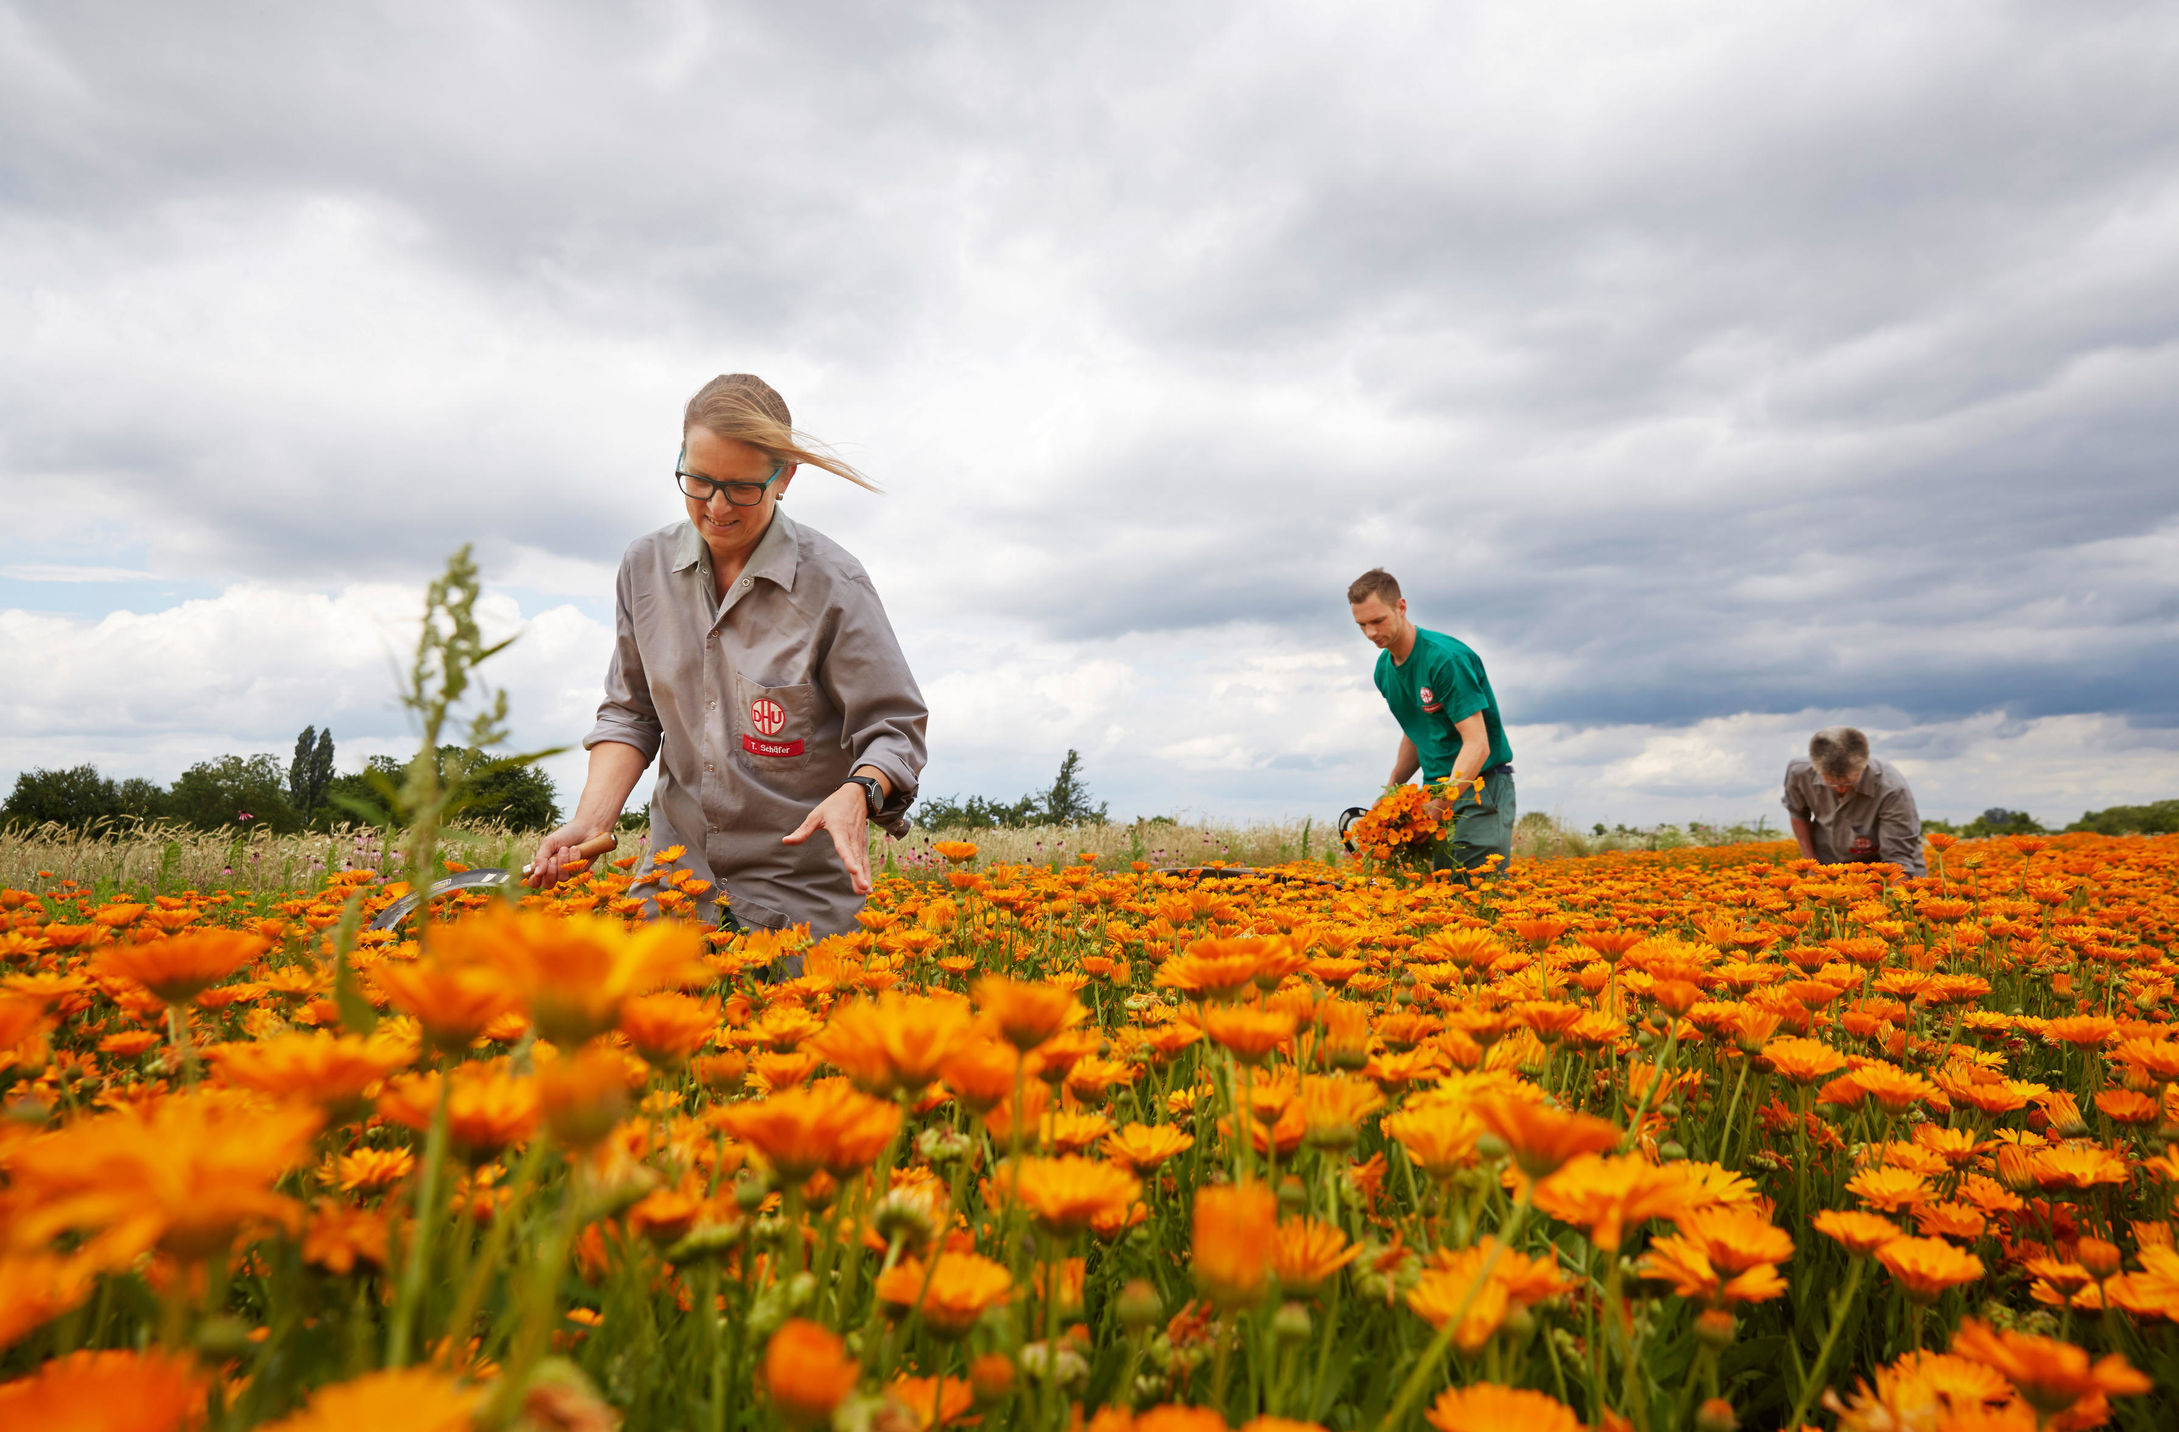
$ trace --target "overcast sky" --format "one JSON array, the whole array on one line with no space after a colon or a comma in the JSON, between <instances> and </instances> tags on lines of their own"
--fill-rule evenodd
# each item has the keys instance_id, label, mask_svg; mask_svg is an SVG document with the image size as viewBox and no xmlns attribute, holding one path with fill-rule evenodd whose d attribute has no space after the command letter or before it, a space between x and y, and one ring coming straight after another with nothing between
<instances>
[{"instance_id":1,"label":"overcast sky","mask_svg":"<svg viewBox=\"0 0 2179 1432\"><path fill-rule=\"evenodd\" d=\"M1480 651L1510 725L1522 807L1589 822L1777 817L1777 777L1815 727L1852 720L1910 774L1927 816L2024 807L2046 821L2179 792L2179 10L2161 3L1076 4L0 4L0 774L81 761L162 780L221 752L288 751L304 723L332 726L344 767L407 744L392 671L423 582L464 541L485 561L494 623L525 633L500 665L525 745L578 741L599 698L619 552L680 513L669 479L683 400L715 372L757 371L887 493L806 473L787 509L845 544L871 571L932 707L926 791L1011 796L1048 779L1070 745L1116 815L1325 816L1375 793L1398 739L1342 600L1347 580L1380 563L1401 577L1417 620ZM571 803L581 758L551 767Z\"/></svg>"}]
</instances>

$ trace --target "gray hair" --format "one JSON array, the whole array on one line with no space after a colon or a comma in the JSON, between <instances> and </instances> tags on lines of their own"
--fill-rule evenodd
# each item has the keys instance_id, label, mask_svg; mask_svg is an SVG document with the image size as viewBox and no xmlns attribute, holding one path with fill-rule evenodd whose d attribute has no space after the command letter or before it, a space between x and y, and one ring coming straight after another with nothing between
<instances>
[{"instance_id":1,"label":"gray hair","mask_svg":"<svg viewBox=\"0 0 2179 1432\"><path fill-rule=\"evenodd\" d=\"M1812 737L1809 746L1809 758L1819 774L1828 779L1842 779L1858 775L1866 767L1870 753L1869 741L1859 729L1843 726L1833 726L1821 730Z\"/></svg>"}]
</instances>

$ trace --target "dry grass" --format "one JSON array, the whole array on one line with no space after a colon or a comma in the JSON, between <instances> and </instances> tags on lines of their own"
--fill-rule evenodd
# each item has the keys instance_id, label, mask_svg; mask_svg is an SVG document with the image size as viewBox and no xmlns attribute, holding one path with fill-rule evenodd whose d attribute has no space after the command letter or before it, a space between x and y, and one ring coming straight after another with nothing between
<instances>
[{"instance_id":1,"label":"dry grass","mask_svg":"<svg viewBox=\"0 0 2179 1432\"><path fill-rule=\"evenodd\" d=\"M284 836L261 832L241 837L162 825L132 825L89 833L51 826L29 831L0 829L0 886L25 887L63 879L98 890L128 890L144 896L194 890L292 890L315 887L327 873L367 866L390 872L395 861L374 829ZM946 863L931 850L937 840L972 840L985 861L1044 865L1073 863L1082 853L1093 853L1101 869L1124 869L1138 859L1153 866L1272 865L1307 859L1336 861L1343 855L1334 820L1309 820L1238 825L1171 822L915 832L899 843L873 837L873 864L908 874L932 872ZM1513 851L1518 859L1576 858L1606 851L1726 842L1692 840L1679 832L1613 832L1599 839L1569 826L1552 814L1530 813L1518 823ZM514 867L529 859L536 836L495 827L456 827L446 832L444 853L466 865ZM646 849L643 833L623 835L618 857Z\"/></svg>"}]
</instances>

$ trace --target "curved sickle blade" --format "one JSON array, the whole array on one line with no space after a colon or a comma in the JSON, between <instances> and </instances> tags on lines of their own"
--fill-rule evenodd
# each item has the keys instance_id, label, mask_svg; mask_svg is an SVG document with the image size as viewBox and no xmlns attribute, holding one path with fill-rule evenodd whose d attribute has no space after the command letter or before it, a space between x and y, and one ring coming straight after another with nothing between
<instances>
[{"instance_id":1,"label":"curved sickle blade","mask_svg":"<svg viewBox=\"0 0 2179 1432\"><path fill-rule=\"evenodd\" d=\"M368 928L374 931L396 929L426 901L452 891L505 884L514 878L507 870L494 868L464 871L431 885L423 892L410 894L385 909L373 920Z\"/></svg>"}]
</instances>

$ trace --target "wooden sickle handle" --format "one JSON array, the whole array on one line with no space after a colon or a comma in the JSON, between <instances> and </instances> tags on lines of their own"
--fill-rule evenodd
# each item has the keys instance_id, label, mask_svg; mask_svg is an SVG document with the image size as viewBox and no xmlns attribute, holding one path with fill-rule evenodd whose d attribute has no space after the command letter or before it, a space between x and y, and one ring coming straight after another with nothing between
<instances>
[{"instance_id":1,"label":"wooden sickle handle","mask_svg":"<svg viewBox=\"0 0 2179 1432\"><path fill-rule=\"evenodd\" d=\"M590 838L575 848L584 865L597 856L605 854L616 848L618 841L618 834L608 832ZM581 873L575 862L571 862L562 870L573 873ZM534 863L524 865L522 875L527 878L534 870Z\"/></svg>"}]
</instances>

